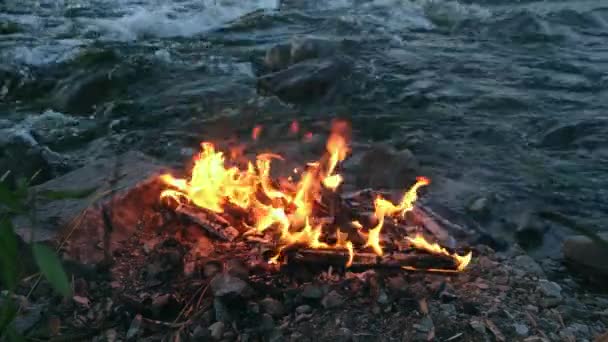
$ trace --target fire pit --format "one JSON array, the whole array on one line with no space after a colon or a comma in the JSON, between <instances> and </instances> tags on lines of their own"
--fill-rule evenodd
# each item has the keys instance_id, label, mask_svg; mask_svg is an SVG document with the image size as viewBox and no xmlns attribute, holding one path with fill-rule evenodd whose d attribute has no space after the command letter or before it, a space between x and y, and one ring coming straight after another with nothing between
<instances>
[{"instance_id":1,"label":"fire pit","mask_svg":"<svg viewBox=\"0 0 608 342\"><path fill-rule=\"evenodd\" d=\"M23 295L30 293L32 303L22 312L35 314L37 306L44 305L46 313L38 325L55 327L51 335L70 340L119 341L412 341L509 341L516 340L537 341L569 340L589 338L605 330L605 298L579 292L566 282L556 283L547 279L547 264L540 265L518 248L498 254L490 247L479 243L475 227L460 226L442 216L425 204L425 191L431 190L429 178L420 177L407 181L409 188L394 192L364 187L370 183L353 176L381 166L366 167L361 161L384 158L363 158L378 149L351 141L350 126L339 120L326 132L310 134L294 122L288 127L255 126L246 146L241 139L224 141L225 132L212 144L207 141L183 174L141 154L132 152L97 162L37 187L36 193L59 193L73 190L84 184L98 189L86 198L37 201L37 226L51 233L61 225L67 234L60 250L73 281L74 298L60 301L50 295L46 284L31 277L24 281ZM271 134L272 129L279 132L283 138Z\"/></svg>"},{"instance_id":2,"label":"fire pit","mask_svg":"<svg viewBox=\"0 0 608 342\"><path fill-rule=\"evenodd\" d=\"M415 271L444 272L464 271L471 260L471 252L465 254L445 248L425 237L430 232L421 220L422 210L414 211L419 189L430 184L429 178L421 177L395 202L372 190L344 194L341 188L345 178L339 173L340 164L348 157L350 128L346 121L336 120L333 124L326 146L326 152L319 160L308 162L303 168L294 168L290 174L274 175L272 161L281 162L285 157L271 152L258 154L252 162L242 155L242 145L226 153L217 150L213 143L207 142L201 144L202 150L196 157L189 178L178 178L170 174L161 175L161 179L167 187L160 196L164 204L178 214L187 217L204 229L213 238L231 242L237 238L263 245L272 252L267 263L278 264L295 262L334 265L342 265L347 268L389 267ZM262 126L256 126L252 133L253 140L259 136ZM298 124L292 124L290 129L297 132Z\"/></svg>"}]
</instances>

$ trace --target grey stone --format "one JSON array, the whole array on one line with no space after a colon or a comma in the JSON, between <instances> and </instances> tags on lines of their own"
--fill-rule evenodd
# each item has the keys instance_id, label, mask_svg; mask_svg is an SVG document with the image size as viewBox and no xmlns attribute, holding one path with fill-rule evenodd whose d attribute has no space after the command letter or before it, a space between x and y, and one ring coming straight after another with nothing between
<instances>
[{"instance_id":1,"label":"grey stone","mask_svg":"<svg viewBox=\"0 0 608 342\"><path fill-rule=\"evenodd\" d=\"M297 307L296 306L295 312L299 314L306 314L312 312L312 307L308 305L301 305Z\"/></svg>"},{"instance_id":2,"label":"grey stone","mask_svg":"<svg viewBox=\"0 0 608 342\"><path fill-rule=\"evenodd\" d=\"M66 161L64 157L44 146L39 144L32 135L30 131L21 127L0 129L0 150L3 152L0 156L0 177L9 171L5 182L11 184L15 184L20 178L31 179L30 184L39 184L48 180L56 176L58 172L65 168Z\"/></svg>"},{"instance_id":3,"label":"grey stone","mask_svg":"<svg viewBox=\"0 0 608 342\"><path fill-rule=\"evenodd\" d=\"M384 290L381 290L378 296L377 300L378 304L383 305L390 303L389 298L387 294Z\"/></svg>"},{"instance_id":4,"label":"grey stone","mask_svg":"<svg viewBox=\"0 0 608 342\"><path fill-rule=\"evenodd\" d=\"M520 255L514 258L514 264L520 269L527 273L541 277L544 277L545 273L541 267L534 259L527 255Z\"/></svg>"},{"instance_id":5,"label":"grey stone","mask_svg":"<svg viewBox=\"0 0 608 342\"><path fill-rule=\"evenodd\" d=\"M489 201L487 197L479 197L471 201L471 202L467 208L468 211L476 215L483 215L488 213L489 211Z\"/></svg>"},{"instance_id":6,"label":"grey stone","mask_svg":"<svg viewBox=\"0 0 608 342\"><path fill-rule=\"evenodd\" d=\"M579 235L568 237L564 242L562 248L563 253L566 260L576 266L576 270L595 277L599 276L608 277L608 263L604 262L608 259L608 249L600 243L593 240L586 236ZM608 233L599 233L599 237L608 243Z\"/></svg>"},{"instance_id":7,"label":"grey stone","mask_svg":"<svg viewBox=\"0 0 608 342\"><path fill-rule=\"evenodd\" d=\"M135 317L131 323L126 335L126 339L129 340L133 340L137 338L140 333L142 322L142 316L138 314Z\"/></svg>"},{"instance_id":8,"label":"grey stone","mask_svg":"<svg viewBox=\"0 0 608 342\"><path fill-rule=\"evenodd\" d=\"M275 322L271 315L266 313L262 315L260 324L260 328L265 331L270 331L274 329L275 327Z\"/></svg>"},{"instance_id":9,"label":"grey stone","mask_svg":"<svg viewBox=\"0 0 608 342\"><path fill-rule=\"evenodd\" d=\"M247 303L247 311L254 314L258 314L261 312L260 307L261 306L257 303L252 301Z\"/></svg>"},{"instance_id":10,"label":"grey stone","mask_svg":"<svg viewBox=\"0 0 608 342\"><path fill-rule=\"evenodd\" d=\"M515 331L518 336L524 337L528 336L529 332L529 329L526 324L516 323L512 326L514 326Z\"/></svg>"},{"instance_id":11,"label":"grey stone","mask_svg":"<svg viewBox=\"0 0 608 342\"><path fill-rule=\"evenodd\" d=\"M456 308L454 304L440 304L439 307L440 307L440 311L443 316L443 317L448 318L454 317L454 316L456 313Z\"/></svg>"},{"instance_id":12,"label":"grey stone","mask_svg":"<svg viewBox=\"0 0 608 342\"><path fill-rule=\"evenodd\" d=\"M264 311L265 312L271 315L276 318L283 316L285 314L285 310L283 304L279 301L275 299L268 297L259 302L261 306Z\"/></svg>"},{"instance_id":13,"label":"grey stone","mask_svg":"<svg viewBox=\"0 0 608 342\"><path fill-rule=\"evenodd\" d=\"M574 333L577 337L581 338L585 338L590 337L591 333L589 326L579 323L574 322L576 323L572 323L566 328L570 331Z\"/></svg>"},{"instance_id":14,"label":"grey stone","mask_svg":"<svg viewBox=\"0 0 608 342\"><path fill-rule=\"evenodd\" d=\"M215 340L220 340L222 337L224 333L225 328L225 324L223 322L219 321L218 321L209 326L208 331L209 329L211 337Z\"/></svg>"},{"instance_id":15,"label":"grey stone","mask_svg":"<svg viewBox=\"0 0 608 342\"><path fill-rule=\"evenodd\" d=\"M434 324L430 316L424 316L420 321L419 323L415 324L414 323L414 328L420 332L427 333L434 329Z\"/></svg>"},{"instance_id":16,"label":"grey stone","mask_svg":"<svg viewBox=\"0 0 608 342\"><path fill-rule=\"evenodd\" d=\"M210 286L213 293L216 297L231 296L235 296L246 297L250 295L251 288L249 286L245 281L237 277L231 275L227 273L217 274L211 281Z\"/></svg>"},{"instance_id":17,"label":"grey stone","mask_svg":"<svg viewBox=\"0 0 608 342\"><path fill-rule=\"evenodd\" d=\"M227 306L224 302L221 297L216 297L213 302L213 306L215 315L215 319L218 321L226 322L230 322L233 320L233 316L231 312Z\"/></svg>"},{"instance_id":18,"label":"grey stone","mask_svg":"<svg viewBox=\"0 0 608 342\"><path fill-rule=\"evenodd\" d=\"M561 288L557 283L544 279L540 279L538 283L538 288L541 293L546 297L554 298L562 300L561 290Z\"/></svg>"},{"instance_id":19,"label":"grey stone","mask_svg":"<svg viewBox=\"0 0 608 342\"><path fill-rule=\"evenodd\" d=\"M344 298L336 291L335 290L330 292L322 299L321 305L322 304L324 308L329 309L336 308L342 306L344 302Z\"/></svg>"},{"instance_id":20,"label":"grey stone","mask_svg":"<svg viewBox=\"0 0 608 342\"><path fill-rule=\"evenodd\" d=\"M40 143L58 151L71 145L89 140L94 137L96 126L95 121L87 118L76 118L57 112L51 110L47 110L41 114L28 117L19 124L20 127L31 132L35 139Z\"/></svg>"},{"instance_id":21,"label":"grey stone","mask_svg":"<svg viewBox=\"0 0 608 342\"><path fill-rule=\"evenodd\" d=\"M353 335L352 331L347 328L343 327L342 327L338 329L336 336L336 340L339 342L348 342L353 340Z\"/></svg>"},{"instance_id":22,"label":"grey stone","mask_svg":"<svg viewBox=\"0 0 608 342\"><path fill-rule=\"evenodd\" d=\"M485 325L481 320L477 319L472 319L469 323L469 324L473 330L477 331L479 333L484 334L486 333L486 329Z\"/></svg>"},{"instance_id":23,"label":"grey stone","mask_svg":"<svg viewBox=\"0 0 608 342\"><path fill-rule=\"evenodd\" d=\"M208 328L205 328L199 325L197 325L193 332L193 336L192 336L195 341L207 341L212 337Z\"/></svg>"},{"instance_id":24,"label":"grey stone","mask_svg":"<svg viewBox=\"0 0 608 342\"><path fill-rule=\"evenodd\" d=\"M303 298L308 299L320 299L323 297L323 293L322 289L318 286L313 284L307 284L303 287L302 296Z\"/></svg>"}]
</instances>

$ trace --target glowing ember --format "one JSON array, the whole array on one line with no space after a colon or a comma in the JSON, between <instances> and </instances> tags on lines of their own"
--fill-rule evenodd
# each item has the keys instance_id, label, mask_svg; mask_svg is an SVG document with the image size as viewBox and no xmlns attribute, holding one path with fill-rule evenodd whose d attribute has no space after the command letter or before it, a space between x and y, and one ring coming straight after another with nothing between
<instances>
[{"instance_id":1,"label":"glowing ember","mask_svg":"<svg viewBox=\"0 0 608 342\"><path fill-rule=\"evenodd\" d=\"M349 128L345 122L338 121L334 124L326 145L326 155L317 162L308 163L305 169L293 169L293 174L277 183L271 176L271 164L273 160L283 160L280 155L269 153L259 154L254 161L237 163L234 158L227 160L222 152L216 150L213 144L206 142L201 144L202 150L195 160L190 179L178 179L169 174L162 175L160 179L172 188L162 192L161 198L171 198L179 202L190 202L200 207L216 213L223 213L228 206L240 208L248 214L248 222L253 223L250 228L251 234L262 234L268 231L275 232L279 248L278 254L271 259L270 263L277 263L284 249L290 246L298 246L312 248L339 249L348 251L349 258L346 267L351 266L355 255L355 245L349 240L347 234L338 229L335 241L331 244L324 240L326 225L322 219L313 215L313 209L326 192L336 192L343 181L343 176L336 172L339 164L346 158L350 150L348 146ZM429 179L420 176L414 185L404 195L399 203L395 204L381 197L377 197L374 201L377 224L365 232L365 227L355 220L352 224L357 230L366 237L366 244L357 248L369 248L381 256L383 252L380 239L385 217L402 217L414 208L418 189L429 184ZM430 253L449 256L456 261L459 271L463 271L471 259L471 254L464 256L450 253L436 243L429 243L421 236L407 239L412 246ZM261 133L262 127L257 125L252 132L252 138L257 139ZM299 124L295 120L290 127L290 132L296 134L299 130ZM235 151L231 151L230 157L243 156L243 147ZM305 133L305 139L311 137L312 133Z\"/></svg>"},{"instance_id":2,"label":"glowing ember","mask_svg":"<svg viewBox=\"0 0 608 342\"><path fill-rule=\"evenodd\" d=\"M295 134L297 134L298 133L300 128L299 123L297 120L295 120L291 122L290 127L290 133Z\"/></svg>"}]
</instances>

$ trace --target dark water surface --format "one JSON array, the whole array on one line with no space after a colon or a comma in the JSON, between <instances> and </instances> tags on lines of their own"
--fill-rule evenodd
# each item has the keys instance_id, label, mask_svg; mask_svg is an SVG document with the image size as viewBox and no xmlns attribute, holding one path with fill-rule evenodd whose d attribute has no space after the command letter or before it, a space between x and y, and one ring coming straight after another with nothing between
<instances>
[{"instance_id":1,"label":"dark water surface","mask_svg":"<svg viewBox=\"0 0 608 342\"><path fill-rule=\"evenodd\" d=\"M305 123L341 114L351 117L359 141L381 141L412 150L435 183L428 195L435 201L461 213L473 198L488 196L497 219L487 224L500 234L508 234L520 214L532 210L559 210L594 228L603 230L608 214L608 5L602 1L528 1L494 0L451 1L361 0L285 0L280 5L274 0L192 0L170 1L134 0L13 1L0 2L0 74L5 78L1 92L2 127L27 127L29 119L49 109L77 120L62 124L78 125L69 139L47 142L50 149L63 155L67 170L109 149L107 127L109 123L123 148L131 146L167 159L190 153L207 125L224 117L235 118L245 104L262 109L237 121L247 124L278 119L288 122L297 115ZM267 48L301 35L345 41L345 52L354 62L354 74L330 101L293 106L289 113L256 94L252 58L262 57ZM570 231L552 225L544 252L559 251L553 242ZM75 84L90 82L90 89L68 100ZM114 75L107 83L94 83L96 73ZM54 123L67 118L46 112Z\"/></svg>"}]
</instances>

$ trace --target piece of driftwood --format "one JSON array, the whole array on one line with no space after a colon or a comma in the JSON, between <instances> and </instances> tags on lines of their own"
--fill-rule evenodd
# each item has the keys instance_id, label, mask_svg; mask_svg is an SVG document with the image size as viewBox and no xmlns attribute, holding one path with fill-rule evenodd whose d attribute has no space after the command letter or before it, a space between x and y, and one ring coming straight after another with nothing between
<instances>
[{"instance_id":1,"label":"piece of driftwood","mask_svg":"<svg viewBox=\"0 0 608 342\"><path fill-rule=\"evenodd\" d=\"M351 268L401 268L421 270L438 270L455 271L458 267L457 262L448 256L422 253L393 253L389 255L379 256L373 253L367 253L358 252L354 253ZM286 252L287 263L299 263L329 266L342 266L346 265L350 257L347 249L317 249L303 248L297 250Z\"/></svg>"},{"instance_id":2,"label":"piece of driftwood","mask_svg":"<svg viewBox=\"0 0 608 342\"><path fill-rule=\"evenodd\" d=\"M187 218L198 225L214 237L227 241L232 241L240 234L238 230L224 223L227 222L219 216L213 213L200 208L184 204L179 204L174 210L174 212Z\"/></svg>"}]
</instances>

